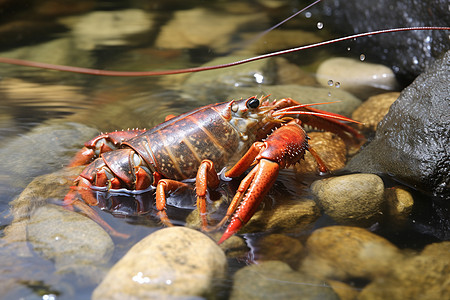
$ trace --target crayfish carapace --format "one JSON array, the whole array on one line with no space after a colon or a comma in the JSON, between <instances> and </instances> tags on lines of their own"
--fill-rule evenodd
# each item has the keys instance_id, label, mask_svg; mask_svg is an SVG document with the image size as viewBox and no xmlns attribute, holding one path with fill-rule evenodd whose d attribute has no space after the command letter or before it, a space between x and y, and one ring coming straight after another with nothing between
<instances>
[{"instance_id":1,"label":"crayfish carapace","mask_svg":"<svg viewBox=\"0 0 450 300\"><path fill-rule=\"evenodd\" d=\"M182 181L191 178L195 178L197 205L202 221L202 228L207 231L208 227L206 205L207 188L216 188L220 181L217 170L230 167L225 173L226 177L239 177L252 166L255 166L242 181L220 225L231 220L219 243L236 233L252 216L275 181L280 170L300 161L307 150L313 154L321 172L327 172L325 164L308 144L308 137L301 125L305 123L316 128L332 132L349 142L356 142L363 137L355 130L341 121L356 122L346 117L312 108L313 103L303 105L289 98L269 102L266 97L245 99L208 105L183 114L177 117L171 117L165 122L149 130L128 130L99 135L85 144L84 148L77 154L71 166L82 165L94 159L76 179L75 185L65 198L64 204L70 207L75 206L82 210L104 226L108 226L88 205L96 205L97 201L90 191L93 186L114 189L144 190L152 186L156 189L156 207L161 221L168 226L172 225L166 213L166 194L188 185Z\"/></svg>"}]
</instances>

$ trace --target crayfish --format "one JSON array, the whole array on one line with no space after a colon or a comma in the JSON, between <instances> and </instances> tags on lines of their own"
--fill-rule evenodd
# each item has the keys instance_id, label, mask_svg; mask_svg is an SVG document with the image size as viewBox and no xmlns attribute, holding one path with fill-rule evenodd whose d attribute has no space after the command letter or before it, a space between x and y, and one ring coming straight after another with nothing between
<instances>
[{"instance_id":1,"label":"crayfish","mask_svg":"<svg viewBox=\"0 0 450 300\"><path fill-rule=\"evenodd\" d=\"M188 186L183 180L195 177L197 205L201 217L203 230L208 230L206 202L207 189L218 187L220 180L217 170L232 166L223 173L225 177L238 177L255 165L242 181L224 217L219 226L230 220L228 227L219 241L221 243L238 231L253 215L264 197L275 182L280 169L288 167L300 161L307 150L313 155L321 172L327 172L326 165L308 144L308 137L301 125L304 123L317 128L335 133L347 141L357 141L362 137L355 129L339 121L356 122L346 117L312 108L313 103L303 105L289 98L271 102L265 97L250 97L250 98L204 106L176 117L169 117L167 121L149 130L128 130L99 135L84 145L72 162L71 166L83 165L95 158L75 180L76 184L66 196L63 203L67 206L79 208L105 227L114 232L89 206L96 205L97 201L90 190L94 187L103 187L109 190L125 188L131 190L145 190L152 186L156 191L156 208L160 219L167 227L172 225L166 213L166 194Z\"/></svg>"}]
</instances>

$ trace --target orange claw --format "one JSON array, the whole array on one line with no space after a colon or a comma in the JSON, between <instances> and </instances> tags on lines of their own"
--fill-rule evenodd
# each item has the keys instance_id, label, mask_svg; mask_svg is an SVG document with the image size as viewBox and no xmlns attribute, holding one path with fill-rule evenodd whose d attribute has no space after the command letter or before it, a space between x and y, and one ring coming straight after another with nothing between
<instances>
[{"instance_id":1,"label":"orange claw","mask_svg":"<svg viewBox=\"0 0 450 300\"><path fill-rule=\"evenodd\" d=\"M278 175L280 169L288 167L300 161L303 157L306 150L309 150L306 133L301 126L301 121L294 119L287 124L274 131L264 142L256 142L252 146L242 158L226 174L226 176L240 176L255 160L257 163L255 167L242 181L229 207L226 215L219 224L220 227L223 224L234 214L225 232L220 239L218 244L223 242L241 229L250 219L258 208L264 197L268 192L274 183ZM314 151L314 155L321 171L327 171L326 166Z\"/></svg>"}]
</instances>

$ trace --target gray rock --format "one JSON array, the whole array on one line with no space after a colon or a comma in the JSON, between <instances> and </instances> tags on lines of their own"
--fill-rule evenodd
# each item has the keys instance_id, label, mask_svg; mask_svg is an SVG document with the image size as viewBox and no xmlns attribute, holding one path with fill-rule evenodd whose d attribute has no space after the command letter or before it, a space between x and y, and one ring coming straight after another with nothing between
<instances>
[{"instance_id":1,"label":"gray rock","mask_svg":"<svg viewBox=\"0 0 450 300\"><path fill-rule=\"evenodd\" d=\"M234 283L232 292L230 298L231 300L244 299L250 300L275 299L303 299L339 299L332 289L322 281L304 275L291 269L287 264L279 261L266 261L258 264L245 267L238 271L234 276Z\"/></svg>"},{"instance_id":2,"label":"gray rock","mask_svg":"<svg viewBox=\"0 0 450 300\"><path fill-rule=\"evenodd\" d=\"M35 251L44 257L55 262L55 267L59 273L74 272L83 276L88 276L92 280L99 282L103 275L102 270L95 267L106 264L111 257L114 249L114 245L109 235L96 223L90 219L80 214L66 210L56 205L47 205L36 209L30 218L27 228L27 237L32 246Z\"/></svg>"},{"instance_id":3,"label":"gray rock","mask_svg":"<svg viewBox=\"0 0 450 300\"><path fill-rule=\"evenodd\" d=\"M10 186L17 187L23 187L31 181L34 177L60 169L63 165L68 163L71 153L81 149L81 145L99 132L85 125L76 123L45 123L36 128L24 135L12 140L0 149L0 156L2 159L0 166L0 174Z\"/></svg>"},{"instance_id":4,"label":"gray rock","mask_svg":"<svg viewBox=\"0 0 450 300\"><path fill-rule=\"evenodd\" d=\"M225 255L218 245L203 233L183 227L173 227L160 230L148 236L131 248L128 252L109 272L102 282L95 290L92 299L199 299L203 297L214 300L216 293L216 283L220 283L226 276L227 263Z\"/></svg>"},{"instance_id":5,"label":"gray rock","mask_svg":"<svg viewBox=\"0 0 450 300\"><path fill-rule=\"evenodd\" d=\"M380 123L373 141L349 162L347 169L352 172L381 173L388 174L419 189L429 192L443 199L450 200L450 158L448 149L450 142L450 50L428 70L417 78L409 87L405 89L391 107L388 113Z\"/></svg>"},{"instance_id":6,"label":"gray rock","mask_svg":"<svg viewBox=\"0 0 450 300\"><path fill-rule=\"evenodd\" d=\"M316 77L318 82L325 87L339 87L353 94L362 99L365 99L369 97L382 92L393 91L398 89L398 83L392 70L384 65L369 63L354 59L342 57L333 57L335 58L330 58L321 63L317 71Z\"/></svg>"},{"instance_id":7,"label":"gray rock","mask_svg":"<svg viewBox=\"0 0 450 300\"><path fill-rule=\"evenodd\" d=\"M311 185L311 190L318 203L330 217L340 224L360 226L369 226L375 222L381 217L384 200L384 184L380 177L372 174L354 174L329 178L316 181Z\"/></svg>"},{"instance_id":8,"label":"gray rock","mask_svg":"<svg viewBox=\"0 0 450 300\"><path fill-rule=\"evenodd\" d=\"M324 24L324 28L330 28L343 34L351 34L395 27L428 26L448 26L450 19L447 0L434 0L426 1L416 0L412 1L408 0L397 1L385 0L378 1L340 0L324 1L314 9L322 14L319 18ZM368 38L362 38L351 44L352 51L358 55L363 52L368 60L384 64L392 68L406 83L410 82L430 65L445 51L450 48L450 42L448 38L448 31L412 31L393 34L382 34Z\"/></svg>"}]
</instances>

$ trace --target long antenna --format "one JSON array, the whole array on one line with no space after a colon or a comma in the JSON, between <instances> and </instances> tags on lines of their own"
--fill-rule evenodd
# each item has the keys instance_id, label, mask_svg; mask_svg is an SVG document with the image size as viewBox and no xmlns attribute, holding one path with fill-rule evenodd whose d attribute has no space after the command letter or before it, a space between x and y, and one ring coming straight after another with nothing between
<instances>
[{"instance_id":1,"label":"long antenna","mask_svg":"<svg viewBox=\"0 0 450 300\"><path fill-rule=\"evenodd\" d=\"M361 33L334 39L312 44L288 49L269 53L229 63L219 65L198 67L173 70L153 71L132 72L122 71L113 71L93 69L59 65L35 62L17 59L0 57L0 63L4 63L24 66L41 68L53 70L70 72L94 75L109 76L134 77L145 76L155 76L176 74L197 72L217 69L235 66L263 59L276 56L295 52L318 47L344 41L374 35L398 32L418 30L450 30L450 27L411 27L388 29L374 31Z\"/></svg>"}]
</instances>

